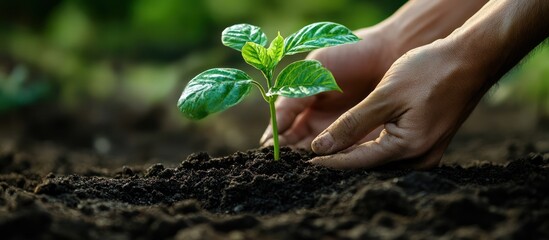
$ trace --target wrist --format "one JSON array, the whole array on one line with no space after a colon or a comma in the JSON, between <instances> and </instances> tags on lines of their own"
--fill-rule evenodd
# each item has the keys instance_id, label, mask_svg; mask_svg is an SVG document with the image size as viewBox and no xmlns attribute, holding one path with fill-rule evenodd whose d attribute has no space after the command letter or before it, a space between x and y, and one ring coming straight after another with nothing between
<instances>
[{"instance_id":1,"label":"wrist","mask_svg":"<svg viewBox=\"0 0 549 240\"><path fill-rule=\"evenodd\" d=\"M382 31L391 45L391 49L398 58L410 50L433 42L446 37L455 29L459 27L485 4L487 0L470 1L450 0L435 1L429 0L414 0L407 3L392 16L379 24Z\"/></svg>"},{"instance_id":2,"label":"wrist","mask_svg":"<svg viewBox=\"0 0 549 240\"><path fill-rule=\"evenodd\" d=\"M448 68L448 72L455 76L452 81L454 86L464 89L471 93L478 93L483 94L497 82L497 78L495 78L495 67L497 56L494 52L486 51L483 46L478 44L478 39L474 40L470 35L465 34L463 35L457 35L438 40L428 46L430 49L440 55L439 61L443 61Z\"/></svg>"},{"instance_id":3,"label":"wrist","mask_svg":"<svg viewBox=\"0 0 549 240\"><path fill-rule=\"evenodd\" d=\"M493 84L519 62L526 55L542 41L549 36L549 23L546 19L544 13L549 12L549 2L539 1L527 1L523 2L510 0L503 0L501 1L492 1L487 4L461 27L457 29L449 36L444 40L449 42L455 50L455 53L470 64L475 64L474 68L479 69L489 85Z\"/></svg>"},{"instance_id":4,"label":"wrist","mask_svg":"<svg viewBox=\"0 0 549 240\"><path fill-rule=\"evenodd\" d=\"M450 36L440 41L447 46L453 57L459 61L463 69L471 72L478 76L475 80L480 82L486 88L488 88L495 84L500 77L498 73L500 68L501 61L500 42L494 41L487 41L485 35L478 29L471 28L463 31L458 30Z\"/></svg>"}]
</instances>

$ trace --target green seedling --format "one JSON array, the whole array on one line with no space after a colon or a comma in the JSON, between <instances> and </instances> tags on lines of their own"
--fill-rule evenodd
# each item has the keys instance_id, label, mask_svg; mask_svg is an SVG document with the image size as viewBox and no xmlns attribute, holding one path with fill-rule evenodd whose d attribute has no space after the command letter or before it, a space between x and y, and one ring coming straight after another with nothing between
<instances>
[{"instance_id":1,"label":"green seedling","mask_svg":"<svg viewBox=\"0 0 549 240\"><path fill-rule=\"evenodd\" d=\"M222 111L242 101L254 85L258 88L264 100L269 104L274 148L274 159L279 160L279 148L278 131L276 119L275 102L278 96L293 98L307 97L322 92L334 90L341 91L330 71L325 68L317 60L303 60L294 62L285 67L275 79L273 75L275 68L284 56L310 51L321 48L356 42L360 40L352 31L340 24L329 22L320 22L308 25L285 39L280 34L267 46L267 37L259 27L247 24L239 24L226 28L222 33L222 44L241 52L245 62L261 71L266 80L266 88L241 70L229 68L215 68L204 71L189 81L178 102L178 108L185 116L191 119L201 119L213 113Z\"/></svg>"}]
</instances>

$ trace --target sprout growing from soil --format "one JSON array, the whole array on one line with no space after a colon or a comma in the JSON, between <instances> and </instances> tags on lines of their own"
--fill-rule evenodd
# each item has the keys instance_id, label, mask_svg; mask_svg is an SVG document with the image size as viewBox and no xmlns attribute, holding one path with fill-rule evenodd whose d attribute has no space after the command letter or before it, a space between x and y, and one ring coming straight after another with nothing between
<instances>
[{"instance_id":1,"label":"sprout growing from soil","mask_svg":"<svg viewBox=\"0 0 549 240\"><path fill-rule=\"evenodd\" d=\"M245 62L261 71L266 80L266 88L241 70L229 68L215 68L204 71L189 81L178 102L178 108L185 116L191 119L201 119L213 113L222 111L241 102L253 86L258 88L264 100L268 103L270 110L274 149L274 159L279 160L279 149L278 132L276 119L275 102L278 96L293 98L307 97L322 92L334 90L341 91L330 71L325 68L317 60L302 60L291 63L280 72L277 77L273 76L274 70L284 56L310 51L321 48L356 42L360 40L352 31L340 24L329 22L320 22L308 25L285 39L280 34L267 46L267 37L259 27L247 24L239 24L228 27L222 33L221 41L224 45L241 52Z\"/></svg>"}]
</instances>

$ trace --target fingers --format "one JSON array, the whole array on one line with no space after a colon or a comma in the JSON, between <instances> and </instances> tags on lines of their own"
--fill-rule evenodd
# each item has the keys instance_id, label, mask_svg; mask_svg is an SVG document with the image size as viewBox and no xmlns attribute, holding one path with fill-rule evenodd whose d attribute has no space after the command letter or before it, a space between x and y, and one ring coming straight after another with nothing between
<instances>
[{"instance_id":1,"label":"fingers","mask_svg":"<svg viewBox=\"0 0 549 240\"><path fill-rule=\"evenodd\" d=\"M302 130L306 130L306 128L293 128L292 130L285 133L279 136L279 141L280 145L287 145L291 147L296 148L311 150L311 144L315 137L313 133L309 131L299 131ZM383 126L380 126L370 133L365 137L358 142L357 145L362 143L376 139L380 134L383 129ZM267 140L264 144L265 146L269 146L273 145L273 138Z\"/></svg>"},{"instance_id":2,"label":"fingers","mask_svg":"<svg viewBox=\"0 0 549 240\"><path fill-rule=\"evenodd\" d=\"M309 161L310 163L325 166L330 168L341 169L370 168L386 164L400 158L402 152L403 140L393 135L389 134L384 130L376 140L367 142L339 153L331 155L316 157Z\"/></svg>"},{"instance_id":3,"label":"fingers","mask_svg":"<svg viewBox=\"0 0 549 240\"><path fill-rule=\"evenodd\" d=\"M392 118L392 111L389 105L374 92L360 103L342 115L324 131L313 141L311 146L313 151L320 155L325 155L334 153L345 149L355 144L361 139L371 132L377 127L384 124Z\"/></svg>"},{"instance_id":4,"label":"fingers","mask_svg":"<svg viewBox=\"0 0 549 240\"><path fill-rule=\"evenodd\" d=\"M300 98L291 98L279 97L277 101L275 106L276 110L276 116L278 128L278 133L283 133L291 127L298 116L302 112L307 108L313 103L315 97L313 95L312 97ZM268 145L268 141L273 136L271 123L270 122L260 140L260 145Z\"/></svg>"},{"instance_id":5,"label":"fingers","mask_svg":"<svg viewBox=\"0 0 549 240\"><path fill-rule=\"evenodd\" d=\"M423 150L414 144L419 139L407 137L405 133L401 138L399 134L391 134L391 132L397 132L400 130L395 130L396 125L392 124L388 124L377 139L350 148L336 154L317 157L310 160L309 163L325 166L330 168L339 169L370 168L388 164L394 167L404 169L414 169L421 170L433 168L439 164L445 150L450 142L451 137L444 138L435 144L425 144L431 146Z\"/></svg>"}]
</instances>

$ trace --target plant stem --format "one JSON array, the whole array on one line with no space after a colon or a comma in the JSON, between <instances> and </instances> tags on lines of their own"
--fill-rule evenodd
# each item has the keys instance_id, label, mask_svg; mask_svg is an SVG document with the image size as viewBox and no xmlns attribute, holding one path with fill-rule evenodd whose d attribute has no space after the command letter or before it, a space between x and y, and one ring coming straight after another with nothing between
<instances>
[{"instance_id":1,"label":"plant stem","mask_svg":"<svg viewBox=\"0 0 549 240\"><path fill-rule=\"evenodd\" d=\"M270 113L271 117L271 121L273 137L274 156L274 160L276 161L280 159L280 149L279 144L278 129L277 125L276 116L275 102L276 98L275 97L271 97L268 102L269 102Z\"/></svg>"},{"instance_id":2,"label":"plant stem","mask_svg":"<svg viewBox=\"0 0 549 240\"><path fill-rule=\"evenodd\" d=\"M256 86L259 90L263 98L266 102L269 102L269 98L267 97L266 92L262 85L255 81L252 81L252 84Z\"/></svg>"},{"instance_id":3,"label":"plant stem","mask_svg":"<svg viewBox=\"0 0 549 240\"><path fill-rule=\"evenodd\" d=\"M273 70L272 72L272 70L268 70L266 71L262 71L263 74L267 81L267 89L271 89L272 85Z\"/></svg>"}]
</instances>

